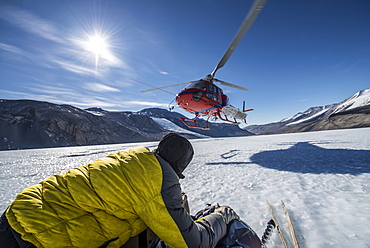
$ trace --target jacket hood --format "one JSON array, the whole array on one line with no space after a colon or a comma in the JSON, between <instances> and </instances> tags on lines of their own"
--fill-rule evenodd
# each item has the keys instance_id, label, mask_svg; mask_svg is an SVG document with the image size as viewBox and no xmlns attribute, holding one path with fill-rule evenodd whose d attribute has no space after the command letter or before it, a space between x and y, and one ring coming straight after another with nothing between
<instances>
[{"instance_id":1,"label":"jacket hood","mask_svg":"<svg viewBox=\"0 0 370 248\"><path fill-rule=\"evenodd\" d=\"M184 178L184 175L182 173L191 161L193 157L194 153L193 147L189 141L185 138L175 133L170 133L165 136L162 139L159 143L155 153L161 157L171 165L171 166L179 177L180 178Z\"/></svg>"}]
</instances>

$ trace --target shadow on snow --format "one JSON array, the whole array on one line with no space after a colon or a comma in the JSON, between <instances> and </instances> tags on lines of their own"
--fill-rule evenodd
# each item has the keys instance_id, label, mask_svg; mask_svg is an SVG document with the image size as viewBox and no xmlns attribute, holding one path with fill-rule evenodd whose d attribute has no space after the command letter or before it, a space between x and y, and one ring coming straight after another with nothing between
<instances>
[{"instance_id":1,"label":"shadow on snow","mask_svg":"<svg viewBox=\"0 0 370 248\"><path fill-rule=\"evenodd\" d=\"M370 150L331 149L327 149L311 144L308 142L300 142L287 149L283 150L263 151L255 154L250 157L250 162L233 162L209 163L210 164L249 164L254 163L266 168L299 173L310 173L319 174L323 173L332 174L348 174L357 175L363 173L370 173Z\"/></svg>"}]
</instances>

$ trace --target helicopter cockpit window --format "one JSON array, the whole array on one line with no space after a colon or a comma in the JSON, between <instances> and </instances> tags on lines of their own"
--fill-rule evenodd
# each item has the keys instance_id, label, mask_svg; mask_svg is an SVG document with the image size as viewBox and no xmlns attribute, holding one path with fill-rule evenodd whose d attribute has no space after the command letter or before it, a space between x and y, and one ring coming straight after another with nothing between
<instances>
[{"instance_id":1,"label":"helicopter cockpit window","mask_svg":"<svg viewBox=\"0 0 370 248\"><path fill-rule=\"evenodd\" d=\"M218 94L217 93L217 88L214 84L210 83L211 84L208 84L209 89L207 90L210 92Z\"/></svg>"},{"instance_id":2,"label":"helicopter cockpit window","mask_svg":"<svg viewBox=\"0 0 370 248\"><path fill-rule=\"evenodd\" d=\"M208 89L207 98L214 101L218 101L218 93L219 95L218 89L214 84L210 83L209 85L208 83Z\"/></svg>"},{"instance_id":3,"label":"helicopter cockpit window","mask_svg":"<svg viewBox=\"0 0 370 248\"><path fill-rule=\"evenodd\" d=\"M192 83L188 86L185 88L195 88L197 89L206 90L206 82L201 80L200 81L196 81Z\"/></svg>"}]
</instances>

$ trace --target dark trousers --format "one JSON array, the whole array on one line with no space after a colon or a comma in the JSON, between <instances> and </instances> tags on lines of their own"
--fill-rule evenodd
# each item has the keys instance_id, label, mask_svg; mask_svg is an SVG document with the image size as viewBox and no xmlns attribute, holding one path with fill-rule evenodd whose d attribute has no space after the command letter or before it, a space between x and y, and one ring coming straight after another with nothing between
<instances>
[{"instance_id":1,"label":"dark trousers","mask_svg":"<svg viewBox=\"0 0 370 248\"><path fill-rule=\"evenodd\" d=\"M30 243L21 239L21 235L14 230L9 224L4 212L0 219L0 248L35 248L37 247Z\"/></svg>"}]
</instances>

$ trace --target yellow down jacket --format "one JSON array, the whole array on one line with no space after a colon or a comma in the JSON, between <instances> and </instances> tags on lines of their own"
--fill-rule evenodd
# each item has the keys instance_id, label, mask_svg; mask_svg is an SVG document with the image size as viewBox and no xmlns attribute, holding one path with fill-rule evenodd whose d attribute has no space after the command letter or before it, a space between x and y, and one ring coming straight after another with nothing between
<instances>
[{"instance_id":1,"label":"yellow down jacket","mask_svg":"<svg viewBox=\"0 0 370 248\"><path fill-rule=\"evenodd\" d=\"M171 247L213 247L226 231L226 225L220 215L213 214L202 220L194 222L181 204L181 190L178 177L168 163L145 148L135 148L111 154L96 161L61 174L52 176L37 184L22 191L8 208L6 212L6 216L12 228L22 235L22 239L32 243L38 247L98 247L109 240L114 240L107 247L120 247L130 238L140 233L148 227Z\"/></svg>"}]
</instances>

